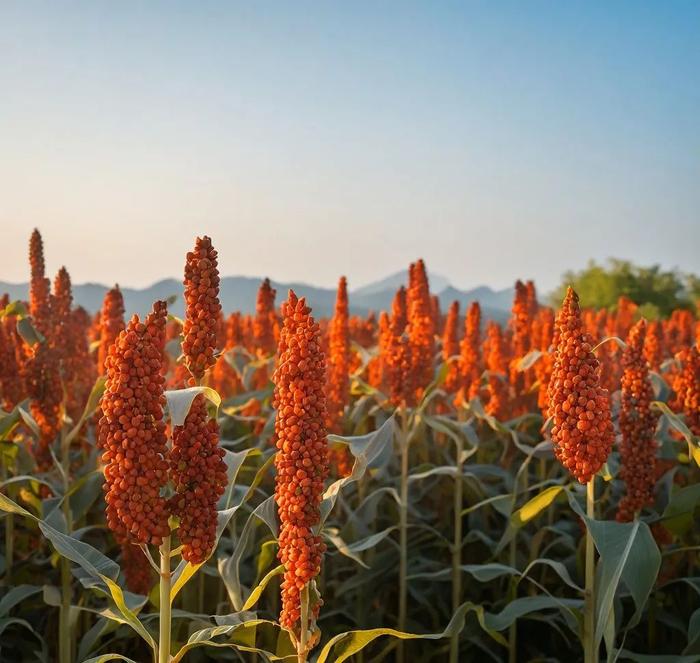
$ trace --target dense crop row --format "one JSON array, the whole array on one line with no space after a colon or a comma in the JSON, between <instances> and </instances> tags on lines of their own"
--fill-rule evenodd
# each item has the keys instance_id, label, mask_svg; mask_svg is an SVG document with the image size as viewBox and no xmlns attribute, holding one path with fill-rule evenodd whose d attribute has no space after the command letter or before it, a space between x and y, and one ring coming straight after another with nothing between
<instances>
[{"instance_id":1,"label":"dense crop row","mask_svg":"<svg viewBox=\"0 0 700 663\"><path fill-rule=\"evenodd\" d=\"M477 301L462 316L456 301L443 317L422 260L410 265L406 286L398 289L391 310L363 317L350 315L346 278L340 279L334 317L315 321L311 303L291 291L279 308L269 280L261 284L254 316L222 312L219 300L219 257L209 238L198 238L185 263L183 321L167 313L167 302L156 302L146 318L126 320L122 295L115 285L94 318L72 303L70 276L62 268L52 285L45 275L42 239L36 230L30 240L30 294L28 303L3 300L0 325L0 439L2 443L2 588L0 596L0 658L10 661L195 661L214 660L363 661L578 660L700 660L700 543L694 515L700 500L700 357L694 313L678 309L668 319L646 322L624 296L614 310L582 310L571 288L558 312L539 304L533 282L517 282L509 324L484 319Z\"/></svg>"}]
</instances>

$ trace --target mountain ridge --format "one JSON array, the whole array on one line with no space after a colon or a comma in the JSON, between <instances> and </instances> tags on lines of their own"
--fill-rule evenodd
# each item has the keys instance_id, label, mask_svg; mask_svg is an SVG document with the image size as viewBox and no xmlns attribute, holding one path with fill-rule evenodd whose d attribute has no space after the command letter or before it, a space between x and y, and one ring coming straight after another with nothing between
<instances>
[{"instance_id":1,"label":"mountain ridge","mask_svg":"<svg viewBox=\"0 0 700 663\"><path fill-rule=\"evenodd\" d=\"M454 287L443 277L436 275L431 278L431 291L439 297L444 312L453 300L459 301L462 312L473 301L479 301L485 318L504 320L508 317L513 296L513 288L495 290L486 285L466 290L461 290ZM174 278L165 278L145 288L122 287L127 316L137 313L142 316L149 311L154 300L176 297L170 308L173 315L183 316L182 282ZM351 313L366 315L371 311L389 310L397 286L406 283L407 276L404 272L394 274L370 284L349 291L349 301ZM221 277L220 298L225 313L236 310L246 313L254 313L257 294L262 278L245 276ZM337 290L296 282L279 282L271 279L272 287L277 290L277 303L286 298L288 289L292 287L299 296L305 296L318 317L332 316ZM93 314L100 309L106 292L111 286L93 282L73 285L74 302ZM28 296L28 283L17 284L0 281L0 294L7 293L11 300L26 300Z\"/></svg>"}]
</instances>

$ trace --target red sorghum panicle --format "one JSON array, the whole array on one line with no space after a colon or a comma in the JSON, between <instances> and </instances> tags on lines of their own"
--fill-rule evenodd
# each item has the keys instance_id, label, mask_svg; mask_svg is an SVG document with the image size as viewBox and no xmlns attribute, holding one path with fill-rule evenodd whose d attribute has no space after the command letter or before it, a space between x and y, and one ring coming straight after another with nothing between
<instances>
[{"instance_id":1,"label":"red sorghum panicle","mask_svg":"<svg viewBox=\"0 0 700 663\"><path fill-rule=\"evenodd\" d=\"M421 397L424 390L434 378L435 341L435 328L427 273L423 260L419 260L415 263L412 273L412 284L409 288L407 299L408 305L408 324L407 329L413 373L417 400Z\"/></svg>"},{"instance_id":2,"label":"red sorghum panicle","mask_svg":"<svg viewBox=\"0 0 700 663\"><path fill-rule=\"evenodd\" d=\"M407 333L397 330L400 323L396 323L392 318L386 340L386 355L383 361L383 377L387 384L391 402L397 407L405 406L409 407L415 404L416 394L415 366L412 360L412 348Z\"/></svg>"},{"instance_id":3,"label":"red sorghum panicle","mask_svg":"<svg viewBox=\"0 0 700 663\"><path fill-rule=\"evenodd\" d=\"M110 348L120 333L125 327L124 315L125 311L123 297L118 285L117 284L105 294L100 315L100 327L98 355L97 360L99 373L104 375L105 367L105 362Z\"/></svg>"},{"instance_id":4,"label":"red sorghum panicle","mask_svg":"<svg viewBox=\"0 0 700 663\"><path fill-rule=\"evenodd\" d=\"M690 311L683 309L677 309L671 312L670 318L665 321L666 333L666 338L670 354L674 355L693 344L694 340L694 325L695 321L693 315Z\"/></svg>"},{"instance_id":5,"label":"red sorghum panicle","mask_svg":"<svg viewBox=\"0 0 700 663\"><path fill-rule=\"evenodd\" d=\"M349 379L351 355L350 350L348 297L346 279L343 275L339 281L336 300L334 316L329 322L328 335L328 375L326 388L327 400L327 428L329 432L342 433L342 421L345 407L349 400ZM352 472L353 459L352 455L346 446L333 451L332 455L338 476L347 476Z\"/></svg>"},{"instance_id":6,"label":"red sorghum panicle","mask_svg":"<svg viewBox=\"0 0 700 663\"><path fill-rule=\"evenodd\" d=\"M44 335L50 333L51 317L50 288L50 281L45 275L45 266L43 248L43 242L39 232L36 228L31 235L29 249L30 271L29 310L34 326Z\"/></svg>"},{"instance_id":7,"label":"red sorghum panicle","mask_svg":"<svg viewBox=\"0 0 700 663\"><path fill-rule=\"evenodd\" d=\"M510 323L512 332L513 361L517 362L529 352L531 345L531 340L530 336L532 321L530 315L532 304L527 288L519 279L515 285L515 294L512 309L511 311L512 315Z\"/></svg>"},{"instance_id":8,"label":"red sorghum panicle","mask_svg":"<svg viewBox=\"0 0 700 663\"><path fill-rule=\"evenodd\" d=\"M364 348L370 348L376 343L377 321L377 315L371 310L366 318L356 315L350 316L349 321L349 325L350 339L359 345Z\"/></svg>"},{"instance_id":9,"label":"red sorghum panicle","mask_svg":"<svg viewBox=\"0 0 700 663\"><path fill-rule=\"evenodd\" d=\"M9 412L21 401L25 393L25 388L22 375L22 342L16 330L16 316L8 316L0 320L0 403L5 410Z\"/></svg>"},{"instance_id":10,"label":"red sorghum panicle","mask_svg":"<svg viewBox=\"0 0 700 663\"><path fill-rule=\"evenodd\" d=\"M633 520L638 511L652 503L655 480L655 464L657 447L654 438L658 414L651 409L651 403L654 398L647 362L643 354L646 329L646 322L643 318L633 326L627 338L627 345L622 354L623 373L621 387L620 429L622 434L622 439L620 447L621 467L620 476L625 484L625 493L619 504L616 519L621 522Z\"/></svg>"},{"instance_id":11,"label":"red sorghum panicle","mask_svg":"<svg viewBox=\"0 0 700 663\"><path fill-rule=\"evenodd\" d=\"M612 326L608 328L608 335L616 335L622 339L626 338L634 322L634 317L637 309L637 305L632 300L625 296L621 296L618 300L617 307L614 316Z\"/></svg>"},{"instance_id":12,"label":"red sorghum panicle","mask_svg":"<svg viewBox=\"0 0 700 663\"><path fill-rule=\"evenodd\" d=\"M41 435L35 446L35 455L39 469L44 470L48 469L52 463L49 447L58 435L61 424L61 415L63 391L63 385L60 372L60 362L56 349L50 345L48 341L39 343L32 347L24 369L23 375L28 394L31 399L30 406L31 412L39 427Z\"/></svg>"},{"instance_id":13,"label":"red sorghum panicle","mask_svg":"<svg viewBox=\"0 0 700 663\"><path fill-rule=\"evenodd\" d=\"M460 369L458 360L453 358L459 355L460 349L458 326L459 326L459 301L453 301L449 308L444 327L442 342L442 359L446 362L452 358L447 374L444 385L444 389L449 393L454 393L459 389L461 381Z\"/></svg>"},{"instance_id":14,"label":"red sorghum panicle","mask_svg":"<svg viewBox=\"0 0 700 663\"><path fill-rule=\"evenodd\" d=\"M644 355L652 371L659 372L662 364L665 358L664 339L662 324L658 321L653 321L647 324L647 330L644 345Z\"/></svg>"},{"instance_id":15,"label":"red sorghum panicle","mask_svg":"<svg viewBox=\"0 0 700 663\"><path fill-rule=\"evenodd\" d=\"M545 417L548 409L548 387L554 363L555 325L554 311L548 307L544 307L538 310L533 326L533 347L540 350L542 354L534 366L535 377L538 383L538 406Z\"/></svg>"},{"instance_id":16,"label":"red sorghum panicle","mask_svg":"<svg viewBox=\"0 0 700 663\"><path fill-rule=\"evenodd\" d=\"M554 418L551 433L555 456L580 483L587 483L605 462L610 452L614 438L614 432L610 412L609 394L600 384L600 365L592 351L591 337L584 330L577 294L569 287L556 321L558 338L555 353L555 362L549 386L549 414Z\"/></svg>"},{"instance_id":17,"label":"red sorghum panicle","mask_svg":"<svg viewBox=\"0 0 700 663\"><path fill-rule=\"evenodd\" d=\"M527 301L528 309L530 320L534 320L535 316L536 316L539 309L539 306L535 284L533 280L528 280L525 285L527 296Z\"/></svg>"},{"instance_id":18,"label":"red sorghum panicle","mask_svg":"<svg viewBox=\"0 0 700 663\"><path fill-rule=\"evenodd\" d=\"M460 344L460 362L459 366L461 377L463 399L468 400L476 396L479 392L481 376L484 370L482 354L481 327L481 309L478 301L473 301L470 306L465 317L465 332Z\"/></svg>"},{"instance_id":19,"label":"red sorghum panicle","mask_svg":"<svg viewBox=\"0 0 700 663\"><path fill-rule=\"evenodd\" d=\"M298 636L300 631L300 591L319 574L325 545L312 528L318 524L320 517L319 509L328 471L328 451L325 426L326 414L324 381L326 371L324 355L321 351L319 326L310 314L310 308L290 290L288 300L282 306L283 325L279 345L279 362L273 377L274 388L274 406L277 411L275 425L277 453L275 461L277 471L275 495L280 520L279 549L278 555L285 568L284 579L282 583L282 606L279 622ZM313 613L318 614L319 604L312 606Z\"/></svg>"},{"instance_id":20,"label":"red sorghum panicle","mask_svg":"<svg viewBox=\"0 0 700 663\"><path fill-rule=\"evenodd\" d=\"M444 322L441 310L440 300L438 295L431 295L431 307L434 333L437 335L442 335L443 331L443 322Z\"/></svg>"},{"instance_id":21,"label":"red sorghum panicle","mask_svg":"<svg viewBox=\"0 0 700 663\"><path fill-rule=\"evenodd\" d=\"M118 534L125 535L133 542L160 545L163 538L169 534L167 502L159 493L168 480L167 446L163 408L165 404L162 347L166 318L165 302L157 302L144 324L135 315L110 349L106 362L106 387L101 403L102 416L99 422L99 445L104 451L103 455L108 526Z\"/></svg>"},{"instance_id":22,"label":"red sorghum panicle","mask_svg":"<svg viewBox=\"0 0 700 663\"><path fill-rule=\"evenodd\" d=\"M124 574L127 588L132 592L147 596L154 584L155 580L155 573L147 558L139 546L131 543L123 537L115 537L120 541L121 555L120 566Z\"/></svg>"},{"instance_id":23,"label":"red sorghum panicle","mask_svg":"<svg viewBox=\"0 0 700 663\"><path fill-rule=\"evenodd\" d=\"M676 393L676 405L685 415L685 422L695 436L700 435L700 351L697 346L693 345L678 354L677 358L681 364L681 371L674 385Z\"/></svg>"},{"instance_id":24,"label":"red sorghum panicle","mask_svg":"<svg viewBox=\"0 0 700 663\"><path fill-rule=\"evenodd\" d=\"M277 321L274 307L275 303L276 290L271 287L269 278L266 278L261 285L258 292L256 306L256 313L253 323L253 331L257 353L262 356L269 356L275 352L275 328Z\"/></svg>"},{"instance_id":25,"label":"red sorghum panicle","mask_svg":"<svg viewBox=\"0 0 700 663\"><path fill-rule=\"evenodd\" d=\"M70 277L66 269L62 267L55 278L51 302L52 324L52 331L50 338L60 363L60 369L66 394L66 411L74 422L80 417L94 380L94 373L87 343L87 332L90 322L89 317L83 309L72 310L73 297Z\"/></svg>"},{"instance_id":26,"label":"red sorghum panicle","mask_svg":"<svg viewBox=\"0 0 700 663\"><path fill-rule=\"evenodd\" d=\"M407 293L405 287L401 286L396 292L392 302L392 324L395 330L398 330L399 333L403 333L408 323L407 304Z\"/></svg>"},{"instance_id":27,"label":"red sorghum panicle","mask_svg":"<svg viewBox=\"0 0 700 663\"><path fill-rule=\"evenodd\" d=\"M221 306L218 298L220 281L217 266L217 251L213 248L210 237L196 238L195 249L187 254L184 281L184 293L186 309L183 331L182 351L185 356L185 362L193 377L192 382L201 380L206 370L215 364L214 352L216 348L217 322Z\"/></svg>"},{"instance_id":28,"label":"red sorghum panicle","mask_svg":"<svg viewBox=\"0 0 700 663\"><path fill-rule=\"evenodd\" d=\"M505 418L509 413L510 400L509 385L507 380L508 364L508 358L506 352L506 343L500 326L495 321L488 321L486 332L486 340L484 344L486 359L486 367L489 373L487 380L487 401L485 407L487 413L499 419Z\"/></svg>"},{"instance_id":29,"label":"red sorghum panicle","mask_svg":"<svg viewBox=\"0 0 700 663\"><path fill-rule=\"evenodd\" d=\"M328 412L327 427L330 432L339 433L344 409L349 399L349 376L350 354L349 321L347 286L346 277L341 277L338 286L334 315L330 322L328 332L328 361L327 408Z\"/></svg>"},{"instance_id":30,"label":"red sorghum panicle","mask_svg":"<svg viewBox=\"0 0 700 663\"><path fill-rule=\"evenodd\" d=\"M209 417L204 396L199 394L194 399L183 426L174 426L172 437L172 449L170 453L170 477L176 494L171 498L171 513L180 517L178 536L183 546L182 555L185 560L194 564L202 562L209 556L215 542L217 521L217 501L225 490L227 482L226 466L223 460L224 451L219 445L219 432L216 420Z\"/></svg>"}]
</instances>

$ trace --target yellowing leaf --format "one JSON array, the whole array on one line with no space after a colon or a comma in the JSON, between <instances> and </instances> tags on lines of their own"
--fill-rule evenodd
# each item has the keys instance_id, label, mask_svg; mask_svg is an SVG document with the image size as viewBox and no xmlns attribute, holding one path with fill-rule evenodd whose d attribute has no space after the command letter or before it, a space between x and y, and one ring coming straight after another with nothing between
<instances>
[{"instance_id":1,"label":"yellowing leaf","mask_svg":"<svg viewBox=\"0 0 700 663\"><path fill-rule=\"evenodd\" d=\"M549 507L559 494L564 490L562 486L550 486L540 493L531 499L511 516L511 522L514 527L521 527L530 520L537 516L540 512Z\"/></svg>"}]
</instances>

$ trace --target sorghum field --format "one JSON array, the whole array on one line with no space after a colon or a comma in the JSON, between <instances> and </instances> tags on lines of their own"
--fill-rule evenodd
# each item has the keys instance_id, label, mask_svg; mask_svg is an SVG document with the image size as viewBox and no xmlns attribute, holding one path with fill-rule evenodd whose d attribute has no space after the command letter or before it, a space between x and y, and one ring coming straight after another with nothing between
<instances>
[{"instance_id":1,"label":"sorghum field","mask_svg":"<svg viewBox=\"0 0 700 663\"><path fill-rule=\"evenodd\" d=\"M184 262L184 320L168 314L168 302L156 301L147 317L126 319L120 289L111 289L94 319L72 303L70 274L63 268L51 283L45 274L42 238L35 230L29 246L30 301L2 301L0 328L1 551L0 660L10 662L130 661L140 663L219 661L377 662L478 661L700 661L700 539L695 516L700 498L700 358L696 317L687 309L648 323L624 297L614 310L583 310L572 288L556 311L539 304L533 282L517 283L510 322L504 326L482 319L479 303L441 313L422 260L411 265L390 309L364 319L349 315L346 279L340 278L334 317L319 320L302 292L276 293L267 281L261 283L254 317L220 309L218 268L224 261L208 237L197 238Z\"/></svg>"}]
</instances>

